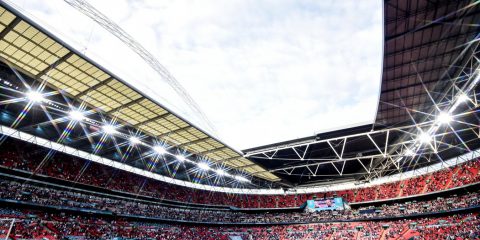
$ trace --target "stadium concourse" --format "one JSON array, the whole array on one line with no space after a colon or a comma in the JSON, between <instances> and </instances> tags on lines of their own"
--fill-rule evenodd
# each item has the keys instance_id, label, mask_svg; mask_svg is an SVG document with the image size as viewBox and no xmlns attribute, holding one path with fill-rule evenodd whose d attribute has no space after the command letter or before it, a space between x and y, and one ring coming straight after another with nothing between
<instances>
[{"instance_id":1,"label":"stadium concourse","mask_svg":"<svg viewBox=\"0 0 480 240\"><path fill-rule=\"evenodd\" d=\"M479 1L409 0L385 0L383 5L384 41L382 78L376 121L371 124L329 132L294 140L237 151L130 85L114 74L79 52L7 3L0 1L0 236L5 239L213 239L217 240L284 239L480 239L480 133L477 101L480 77L478 57L480 10Z\"/></svg>"}]
</instances>

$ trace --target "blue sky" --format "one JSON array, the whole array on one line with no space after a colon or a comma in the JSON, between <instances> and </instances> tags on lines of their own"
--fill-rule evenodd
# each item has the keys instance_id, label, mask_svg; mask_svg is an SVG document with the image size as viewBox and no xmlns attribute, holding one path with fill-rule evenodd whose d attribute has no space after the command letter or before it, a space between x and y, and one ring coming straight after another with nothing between
<instances>
[{"instance_id":1,"label":"blue sky","mask_svg":"<svg viewBox=\"0 0 480 240\"><path fill-rule=\"evenodd\" d=\"M51 31L59 35L69 43L184 117L215 135L238 150L311 135L323 131L372 122L375 116L381 79L382 43L382 0L367 1L285 1L233 0L229 1L209 0L189 1L185 0L151 1L89 1L98 9L117 23L156 56L159 60L186 89L200 106L214 126L215 130L209 130L201 120L191 112L179 96L152 70L121 42L87 18L60 0L21 0L14 3Z\"/></svg>"}]
</instances>

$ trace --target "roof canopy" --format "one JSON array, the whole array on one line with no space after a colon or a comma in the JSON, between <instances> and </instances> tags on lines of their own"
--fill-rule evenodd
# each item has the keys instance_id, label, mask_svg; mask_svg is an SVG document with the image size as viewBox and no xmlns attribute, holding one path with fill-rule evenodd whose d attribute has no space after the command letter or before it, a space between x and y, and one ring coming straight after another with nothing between
<instances>
[{"instance_id":1,"label":"roof canopy","mask_svg":"<svg viewBox=\"0 0 480 240\"><path fill-rule=\"evenodd\" d=\"M26 17L2 2L0 9L0 56L25 74L36 80L46 82L48 86L79 103L87 103L90 108L101 112L105 115L124 124L140 130L145 134L165 142L171 146L185 150L192 154L206 158L215 163L220 163L230 168L236 168L254 176L271 181L279 181L278 177L266 171L260 166L243 157L242 154L216 139L166 108L156 101L148 97L90 59L75 50Z\"/></svg>"},{"instance_id":2,"label":"roof canopy","mask_svg":"<svg viewBox=\"0 0 480 240\"><path fill-rule=\"evenodd\" d=\"M477 107L478 54L480 11L479 1L409 0L385 0L384 5L384 53L381 91L375 124L324 133L309 137L245 150L250 159L262 164L292 185L315 185L333 182L367 180L382 176L408 171L437 162L479 148L478 133L478 114L474 111ZM437 120L442 113L449 118L456 118L448 127L439 127ZM431 138L433 146L420 142L421 138Z\"/></svg>"}]
</instances>

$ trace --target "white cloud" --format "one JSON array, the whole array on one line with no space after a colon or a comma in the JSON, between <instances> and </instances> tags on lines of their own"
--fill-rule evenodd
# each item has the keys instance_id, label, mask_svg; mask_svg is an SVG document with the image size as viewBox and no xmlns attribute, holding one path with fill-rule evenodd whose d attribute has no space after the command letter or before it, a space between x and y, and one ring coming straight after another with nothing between
<instances>
[{"instance_id":1,"label":"white cloud","mask_svg":"<svg viewBox=\"0 0 480 240\"><path fill-rule=\"evenodd\" d=\"M238 149L242 149L310 135L323 130L374 120L380 81L382 50L382 10L381 1L235 1L178 1L90 1L94 6L115 21L153 53L182 84L198 103L215 126L219 136L226 143ZM76 47L82 49L87 44L87 54L170 107L195 123L205 127L188 109L167 85L153 72L116 39L61 1L47 1L27 0L20 6L77 43Z\"/></svg>"}]
</instances>

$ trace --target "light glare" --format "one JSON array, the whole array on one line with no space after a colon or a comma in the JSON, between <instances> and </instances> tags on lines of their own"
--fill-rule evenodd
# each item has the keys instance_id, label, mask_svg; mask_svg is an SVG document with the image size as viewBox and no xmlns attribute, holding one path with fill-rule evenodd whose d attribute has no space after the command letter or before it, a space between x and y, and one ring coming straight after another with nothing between
<instances>
[{"instance_id":1,"label":"light glare","mask_svg":"<svg viewBox=\"0 0 480 240\"><path fill-rule=\"evenodd\" d=\"M458 101L461 102L466 102L467 100L471 100L470 99L467 95L463 93L464 94L462 94L458 97Z\"/></svg>"},{"instance_id":2,"label":"light glare","mask_svg":"<svg viewBox=\"0 0 480 240\"><path fill-rule=\"evenodd\" d=\"M233 177L237 180L243 182L249 182L249 180L242 176L236 175L238 176Z\"/></svg>"},{"instance_id":3,"label":"light glare","mask_svg":"<svg viewBox=\"0 0 480 240\"><path fill-rule=\"evenodd\" d=\"M210 167L207 163L201 162L197 164L200 169L205 170L209 170L210 168Z\"/></svg>"},{"instance_id":4,"label":"light glare","mask_svg":"<svg viewBox=\"0 0 480 240\"><path fill-rule=\"evenodd\" d=\"M45 99L41 93L36 91L31 91L26 94L28 99L33 102L41 102L45 100Z\"/></svg>"},{"instance_id":5,"label":"light glare","mask_svg":"<svg viewBox=\"0 0 480 240\"><path fill-rule=\"evenodd\" d=\"M445 112L441 112L437 118L437 122L441 124L446 124L450 123L453 119L451 115L449 113Z\"/></svg>"},{"instance_id":6,"label":"light glare","mask_svg":"<svg viewBox=\"0 0 480 240\"><path fill-rule=\"evenodd\" d=\"M215 171L218 175L222 176L226 174L226 172L222 169L216 169Z\"/></svg>"},{"instance_id":7,"label":"light glare","mask_svg":"<svg viewBox=\"0 0 480 240\"><path fill-rule=\"evenodd\" d=\"M102 128L105 133L108 134L113 134L117 133L117 131L114 126L110 125L104 125Z\"/></svg>"},{"instance_id":8,"label":"light glare","mask_svg":"<svg viewBox=\"0 0 480 240\"><path fill-rule=\"evenodd\" d=\"M130 143L136 145L134 144L138 144L141 143L140 139L138 137L132 136L129 138Z\"/></svg>"},{"instance_id":9,"label":"light glare","mask_svg":"<svg viewBox=\"0 0 480 240\"><path fill-rule=\"evenodd\" d=\"M161 154L165 154L166 152L166 150L161 146L156 146L154 147L153 148L153 149L156 153Z\"/></svg>"},{"instance_id":10,"label":"light glare","mask_svg":"<svg viewBox=\"0 0 480 240\"><path fill-rule=\"evenodd\" d=\"M405 154L403 155L408 156L414 156L415 154L415 152L411 149L406 149Z\"/></svg>"},{"instance_id":11,"label":"light glare","mask_svg":"<svg viewBox=\"0 0 480 240\"><path fill-rule=\"evenodd\" d=\"M84 118L84 116L82 112L75 110L73 110L69 112L69 117L73 120L78 121L82 121Z\"/></svg>"},{"instance_id":12,"label":"light glare","mask_svg":"<svg viewBox=\"0 0 480 240\"><path fill-rule=\"evenodd\" d=\"M177 160L182 161L182 162L186 160L186 158L185 157L181 155L177 155L176 158Z\"/></svg>"},{"instance_id":13,"label":"light glare","mask_svg":"<svg viewBox=\"0 0 480 240\"><path fill-rule=\"evenodd\" d=\"M425 132L423 132L419 135L418 140L422 143L428 143L432 140L432 136L429 134Z\"/></svg>"}]
</instances>

